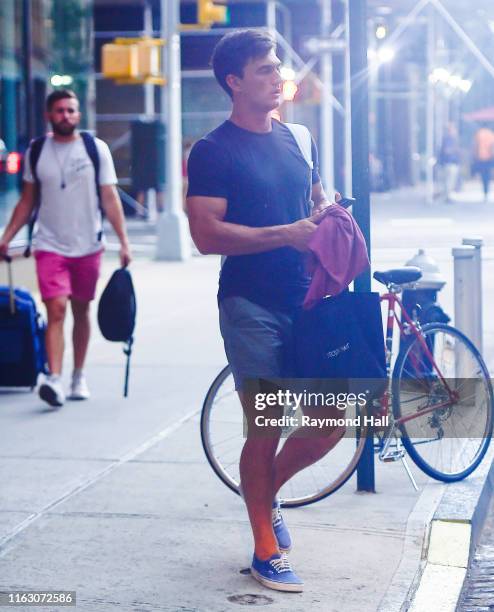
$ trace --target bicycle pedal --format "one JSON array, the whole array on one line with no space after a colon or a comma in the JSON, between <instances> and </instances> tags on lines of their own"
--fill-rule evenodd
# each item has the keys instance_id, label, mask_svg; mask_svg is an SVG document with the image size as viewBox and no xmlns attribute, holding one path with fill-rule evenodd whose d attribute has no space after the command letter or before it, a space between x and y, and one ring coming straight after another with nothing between
<instances>
[{"instance_id":1,"label":"bicycle pedal","mask_svg":"<svg viewBox=\"0 0 494 612\"><path fill-rule=\"evenodd\" d=\"M380 456L380 460L384 462L392 462L397 461L401 459L405 456L405 450L403 449L396 449L398 450L393 450L389 451L384 455Z\"/></svg>"}]
</instances>

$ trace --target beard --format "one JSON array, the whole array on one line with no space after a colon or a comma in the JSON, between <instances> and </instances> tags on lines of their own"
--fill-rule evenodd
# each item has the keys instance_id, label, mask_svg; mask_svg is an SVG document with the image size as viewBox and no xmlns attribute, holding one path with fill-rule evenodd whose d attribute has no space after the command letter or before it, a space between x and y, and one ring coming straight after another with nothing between
<instances>
[{"instance_id":1,"label":"beard","mask_svg":"<svg viewBox=\"0 0 494 612\"><path fill-rule=\"evenodd\" d=\"M73 134L77 127L77 126L69 123L65 121L61 121L63 122L55 123L51 122L52 128L54 133L61 136L69 136Z\"/></svg>"}]
</instances>

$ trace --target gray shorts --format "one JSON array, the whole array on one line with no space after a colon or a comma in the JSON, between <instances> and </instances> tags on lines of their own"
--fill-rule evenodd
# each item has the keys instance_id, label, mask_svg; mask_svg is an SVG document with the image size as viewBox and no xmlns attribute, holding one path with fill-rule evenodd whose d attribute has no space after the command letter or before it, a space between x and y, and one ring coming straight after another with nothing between
<instances>
[{"instance_id":1,"label":"gray shorts","mask_svg":"<svg viewBox=\"0 0 494 612\"><path fill-rule=\"evenodd\" d=\"M224 299L220 302L219 311L220 328L224 343L226 355L231 368L237 390L242 390L245 379L274 378L288 378L293 377L294 363L293 318L290 314L268 309L239 296L232 296Z\"/></svg>"}]
</instances>

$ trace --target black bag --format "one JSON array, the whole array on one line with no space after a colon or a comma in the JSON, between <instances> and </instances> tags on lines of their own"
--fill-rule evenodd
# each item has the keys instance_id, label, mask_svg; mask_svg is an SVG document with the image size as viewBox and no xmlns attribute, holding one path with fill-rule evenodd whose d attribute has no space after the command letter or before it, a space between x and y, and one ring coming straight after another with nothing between
<instances>
[{"instance_id":1,"label":"black bag","mask_svg":"<svg viewBox=\"0 0 494 612\"><path fill-rule=\"evenodd\" d=\"M133 335L136 317L136 301L134 289L130 272L124 267L114 272L102 294L98 306L98 322L102 335L108 340L116 342L124 342L127 346L123 349L127 357L124 390L124 397L127 397L130 362L133 342Z\"/></svg>"},{"instance_id":2,"label":"black bag","mask_svg":"<svg viewBox=\"0 0 494 612\"><path fill-rule=\"evenodd\" d=\"M337 296L325 298L310 310L300 311L295 320L296 375L301 378L334 379L335 383L347 380L347 391L359 393L368 391L368 397L374 398L382 394L386 386L386 368L382 316L378 293L355 292L345 291Z\"/></svg>"}]
</instances>

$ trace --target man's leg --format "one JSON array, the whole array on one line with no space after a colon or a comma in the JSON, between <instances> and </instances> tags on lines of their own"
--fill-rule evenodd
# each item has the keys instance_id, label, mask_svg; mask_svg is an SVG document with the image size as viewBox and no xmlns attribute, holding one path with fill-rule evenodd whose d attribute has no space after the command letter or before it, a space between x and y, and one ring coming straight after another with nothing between
<instances>
[{"instance_id":1,"label":"man's leg","mask_svg":"<svg viewBox=\"0 0 494 612\"><path fill-rule=\"evenodd\" d=\"M89 398L90 394L83 371L90 337L89 305L94 298L100 270L102 251L80 257L70 259L70 275L72 291L71 306L74 319L74 324L72 336L74 351L74 367L71 384L70 399L75 400L84 400Z\"/></svg>"},{"instance_id":2,"label":"man's leg","mask_svg":"<svg viewBox=\"0 0 494 612\"><path fill-rule=\"evenodd\" d=\"M38 389L39 397L51 406L55 407L59 407L63 405L65 400L65 396L60 379L62 368L64 348L64 323L66 311L67 297L65 296L52 297L44 300L47 311L47 327L45 337L45 343L50 374L44 380L40 385Z\"/></svg>"},{"instance_id":3,"label":"man's leg","mask_svg":"<svg viewBox=\"0 0 494 612\"><path fill-rule=\"evenodd\" d=\"M487 164L483 163L482 164L480 169L480 173L481 177L484 196L484 199L487 200L488 196L489 189L490 175L490 169Z\"/></svg>"},{"instance_id":4,"label":"man's leg","mask_svg":"<svg viewBox=\"0 0 494 612\"><path fill-rule=\"evenodd\" d=\"M44 300L47 311L47 325L45 341L50 373L52 375L61 375L62 367L64 348L64 325L67 301L67 296L60 296Z\"/></svg>"},{"instance_id":5,"label":"man's leg","mask_svg":"<svg viewBox=\"0 0 494 612\"><path fill-rule=\"evenodd\" d=\"M74 321L73 332L72 336L74 352L74 371L79 371L83 369L88 347L90 336L90 325L89 310L90 302L72 298L71 305Z\"/></svg>"},{"instance_id":6,"label":"man's leg","mask_svg":"<svg viewBox=\"0 0 494 612\"><path fill-rule=\"evenodd\" d=\"M316 462L326 455L333 448L334 448L344 435L346 430L344 426L336 426L331 428L327 428L324 436L314 437L309 435L305 438L302 427L292 433L285 443L275 459L274 466L274 494L275 496L283 485L298 472ZM310 415L309 411L304 410L304 414L316 417L321 417L320 412ZM344 412L339 411L335 418L340 418L344 417Z\"/></svg>"},{"instance_id":7,"label":"man's leg","mask_svg":"<svg viewBox=\"0 0 494 612\"><path fill-rule=\"evenodd\" d=\"M72 334L74 350L74 370L79 372L83 368L87 352L90 336L90 323L89 312L90 302L95 298L96 287L100 272L102 250L82 257L74 258L70 261L70 274L72 291L71 304L74 321L73 334Z\"/></svg>"},{"instance_id":8,"label":"man's leg","mask_svg":"<svg viewBox=\"0 0 494 612\"><path fill-rule=\"evenodd\" d=\"M45 251L34 251L38 283L42 299L46 307L47 313L47 327L45 341L49 368L51 375L59 376L62 369L64 346L64 335L63 330L68 296L71 294L70 277L67 265L67 259L59 254Z\"/></svg>"},{"instance_id":9,"label":"man's leg","mask_svg":"<svg viewBox=\"0 0 494 612\"><path fill-rule=\"evenodd\" d=\"M247 507L255 544L255 554L257 558L264 560L279 552L278 544L272 527L272 512L274 480L274 463L276 451L281 433L279 428L263 428L262 435L256 435L256 430L249 415L254 416L253 399L246 393L238 392L248 423L251 423L248 436L242 451L240 461L240 473L243 497Z\"/></svg>"}]
</instances>

